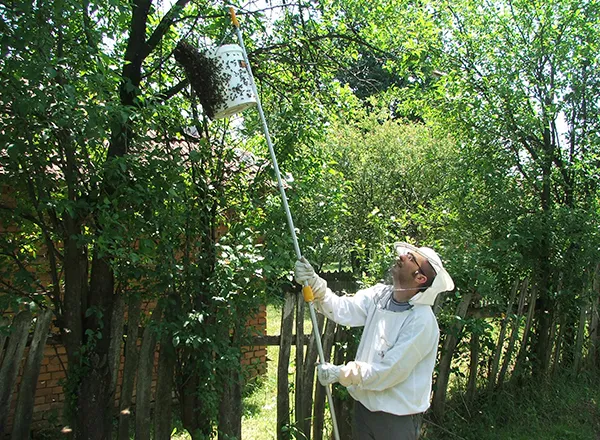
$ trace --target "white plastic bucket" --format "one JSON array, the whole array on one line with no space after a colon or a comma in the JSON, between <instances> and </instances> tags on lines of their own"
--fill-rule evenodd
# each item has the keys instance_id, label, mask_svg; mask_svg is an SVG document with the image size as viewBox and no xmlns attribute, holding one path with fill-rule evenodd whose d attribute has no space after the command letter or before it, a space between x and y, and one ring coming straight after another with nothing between
<instances>
[{"instance_id":1,"label":"white plastic bucket","mask_svg":"<svg viewBox=\"0 0 600 440\"><path fill-rule=\"evenodd\" d=\"M224 118L240 112L252 106L256 105L256 99L252 90L251 83L251 79L245 64L242 48L236 44L229 44L218 47L213 53L208 55L215 58L220 71L219 78L222 83L220 88L223 92L223 103L217 106L215 109L214 119Z\"/></svg>"}]
</instances>

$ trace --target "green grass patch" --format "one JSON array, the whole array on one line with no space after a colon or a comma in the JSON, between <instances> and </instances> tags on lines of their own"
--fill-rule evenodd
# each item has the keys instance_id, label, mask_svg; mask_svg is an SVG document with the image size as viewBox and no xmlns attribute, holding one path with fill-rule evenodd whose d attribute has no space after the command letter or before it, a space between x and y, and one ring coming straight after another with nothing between
<instances>
[{"instance_id":1,"label":"green grass patch","mask_svg":"<svg viewBox=\"0 0 600 440\"><path fill-rule=\"evenodd\" d=\"M543 383L532 381L518 385L508 386L492 395L482 395L474 402L468 405L457 392L452 395L447 407L447 416L443 427L431 427L425 439L504 440L591 440L600 438L600 384L598 379L582 375L577 377L562 377Z\"/></svg>"}]
</instances>

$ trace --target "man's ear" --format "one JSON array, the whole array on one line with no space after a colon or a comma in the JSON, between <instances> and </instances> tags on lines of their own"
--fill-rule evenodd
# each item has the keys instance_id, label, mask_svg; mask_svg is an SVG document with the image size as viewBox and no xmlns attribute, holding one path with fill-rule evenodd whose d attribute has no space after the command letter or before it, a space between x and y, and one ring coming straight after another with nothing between
<instances>
[{"instance_id":1,"label":"man's ear","mask_svg":"<svg viewBox=\"0 0 600 440\"><path fill-rule=\"evenodd\" d=\"M423 284L427 282L428 278L423 274L419 272L415 278L416 280L419 284Z\"/></svg>"}]
</instances>

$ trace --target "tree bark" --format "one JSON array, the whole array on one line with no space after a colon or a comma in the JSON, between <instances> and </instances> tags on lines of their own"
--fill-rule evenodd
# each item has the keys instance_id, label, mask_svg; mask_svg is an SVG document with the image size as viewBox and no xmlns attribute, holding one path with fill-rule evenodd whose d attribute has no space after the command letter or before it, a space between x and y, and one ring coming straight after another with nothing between
<instances>
[{"instance_id":1,"label":"tree bark","mask_svg":"<svg viewBox=\"0 0 600 440\"><path fill-rule=\"evenodd\" d=\"M224 385L219 408L219 429L218 440L227 440L236 439L241 440L242 422L242 384L241 369L242 367L239 363L231 366L229 379Z\"/></svg>"}]
</instances>

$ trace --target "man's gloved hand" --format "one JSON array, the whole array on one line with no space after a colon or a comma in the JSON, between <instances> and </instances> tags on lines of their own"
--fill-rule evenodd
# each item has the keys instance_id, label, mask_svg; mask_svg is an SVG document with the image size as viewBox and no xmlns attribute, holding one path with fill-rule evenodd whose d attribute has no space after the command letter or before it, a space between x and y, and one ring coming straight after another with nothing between
<instances>
[{"instance_id":1,"label":"man's gloved hand","mask_svg":"<svg viewBox=\"0 0 600 440\"><path fill-rule=\"evenodd\" d=\"M322 363L317 365L317 376L320 383L324 386L332 384L339 381L339 377L342 366L334 365L330 363Z\"/></svg>"},{"instance_id":2,"label":"man's gloved hand","mask_svg":"<svg viewBox=\"0 0 600 440\"><path fill-rule=\"evenodd\" d=\"M315 301L319 301L323 299L327 290L327 282L316 274L309 262L303 257L296 261L294 273L296 282L301 285L304 285L306 281L312 289Z\"/></svg>"},{"instance_id":3,"label":"man's gloved hand","mask_svg":"<svg viewBox=\"0 0 600 440\"><path fill-rule=\"evenodd\" d=\"M360 372L360 365L355 362L350 362L345 365L334 365L330 363L317 364L317 374L319 382L324 386L337 382L346 387L353 385L358 385L363 381Z\"/></svg>"}]
</instances>

